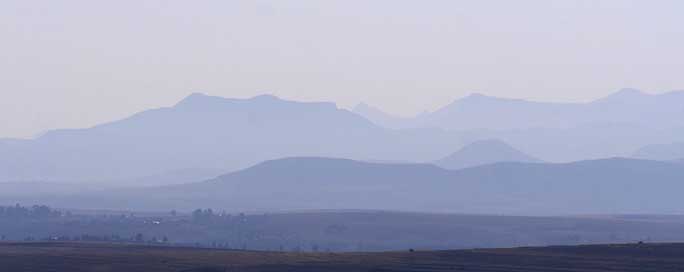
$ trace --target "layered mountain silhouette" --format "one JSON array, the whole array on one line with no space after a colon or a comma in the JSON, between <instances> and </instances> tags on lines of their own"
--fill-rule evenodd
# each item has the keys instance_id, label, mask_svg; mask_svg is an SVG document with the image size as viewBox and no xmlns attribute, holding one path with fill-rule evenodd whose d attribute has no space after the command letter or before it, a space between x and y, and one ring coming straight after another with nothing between
<instances>
[{"instance_id":1,"label":"layered mountain silhouette","mask_svg":"<svg viewBox=\"0 0 684 272\"><path fill-rule=\"evenodd\" d=\"M541 162L541 161L514 148L502 141L491 139L489 140L483 140L474 142L469 144L452 154L435 162L435 164L441 167L449 169L459 169L495 163L502 162Z\"/></svg>"},{"instance_id":2,"label":"layered mountain silhouette","mask_svg":"<svg viewBox=\"0 0 684 272\"><path fill-rule=\"evenodd\" d=\"M148 110L125 119L85 129L57 130L48 132L36 139L4 148L2 162L14 161L14 165L1 170L5 175L12 171L18 179L27 175L31 178L91 179L130 178L161 174L178 169L206 168L217 169L237 169L263 160L292 155L315 155L322 154L334 156L353 157L355 148L342 148L355 145L364 146L367 139L379 136L384 131L365 119L348 111L340 109L331 103L305 103L286 101L270 95L264 95L246 99L229 99L194 93L172 107Z\"/></svg>"},{"instance_id":3,"label":"layered mountain silhouette","mask_svg":"<svg viewBox=\"0 0 684 272\"><path fill-rule=\"evenodd\" d=\"M414 129L400 132L392 131L379 127L358 115L325 102L306 103L283 100L274 96L264 95L246 99L230 99L195 93L173 106L141 112L125 119L84 129L70 129L50 131L35 140L0 141L0 181L39 180L84 181L132 180L165 175L183 169L205 169L236 170L266 160L292 156L325 156L361 159L425 161L446 155L443 150L454 149L461 145L457 137L444 131L432 129ZM194 176L185 175L188 182L208 177L203 172ZM159 184L160 181L151 181L146 184Z\"/></svg>"},{"instance_id":4,"label":"layered mountain silhouette","mask_svg":"<svg viewBox=\"0 0 684 272\"><path fill-rule=\"evenodd\" d=\"M671 117L680 116L682 92L672 92L660 95L649 95L633 90L625 90L590 103L543 103L475 95L461 99L438 111L407 119L386 117L370 106L358 107L355 113L326 102L306 103L284 100L269 94L246 99L230 99L194 93L171 107L147 110L121 120L83 129L66 129L50 131L34 140L0 139L0 181L58 181L63 182L86 181L138 181L145 184L165 184L199 180L211 176L198 170L193 176L183 172L176 178L166 175L186 169L211 169L221 171L237 170L266 160L296 156L340 157L368 161L392 161L415 162L433 161L444 158L467 143L493 138L502 140L532 157L551 162L563 162L619 156L630 156L634 150L652 143L674 142L684 138L684 126L678 126L684 119ZM390 129L379 126L358 114L364 112L368 116L375 112L374 120L389 118L395 122L409 121L404 129Z\"/></svg>"},{"instance_id":5,"label":"layered mountain silhouette","mask_svg":"<svg viewBox=\"0 0 684 272\"><path fill-rule=\"evenodd\" d=\"M465 142L493 138L500 139L522 150L526 153L546 161L563 162L619 156L630 157L635 150L649 144L679 141L684 138L684 119L675 117L684 114L684 91L676 91L655 95L648 94L632 89L623 89L609 96L586 103L551 103L493 97L480 94L473 94L458 100L436 111L413 118L398 119L394 118L391 123L383 122L383 118L376 118L361 111L357 112L381 126L393 128L422 127L439 128L457 132L458 137ZM403 122L397 124L397 119Z\"/></svg>"},{"instance_id":6,"label":"layered mountain silhouette","mask_svg":"<svg viewBox=\"0 0 684 272\"><path fill-rule=\"evenodd\" d=\"M360 110L356 112L384 127L404 128L409 127L437 127L445 129L466 130L482 129L497 130L531 129L536 128L570 128L602 123L613 124L627 124L644 126L650 128L660 128L684 126L684 119L672 117L677 116L684 116L684 91L674 91L662 94L652 95L633 89L622 89L615 93L603 98L587 103L561 103L537 102L519 99L498 98L475 93L457 100L438 110L412 119L406 119L402 122L376 109L370 110Z\"/></svg>"},{"instance_id":7,"label":"layered mountain silhouette","mask_svg":"<svg viewBox=\"0 0 684 272\"><path fill-rule=\"evenodd\" d=\"M677 143L665 144L656 144L648 145L637 150L633 155L633 157L646 159L668 161L673 160L684 159L684 142L675 142Z\"/></svg>"},{"instance_id":8,"label":"layered mountain silhouette","mask_svg":"<svg viewBox=\"0 0 684 272\"><path fill-rule=\"evenodd\" d=\"M175 186L100 192L44 200L61 207L88 205L92 207L115 209L193 209L199 207L212 207L237 211L249 211L313 209L375 209L417 211L516 214L659 213L684 213L684 202L680 193L684 188L684 165L665 162L618 158L559 164L537 163L498 163L459 170L448 170L427 164L392 164L370 163L351 160L307 157L303 158L289 158L269 161L207 181Z\"/></svg>"},{"instance_id":9,"label":"layered mountain silhouette","mask_svg":"<svg viewBox=\"0 0 684 272\"><path fill-rule=\"evenodd\" d=\"M388 128L399 129L411 127L410 120L407 118L395 117L365 103L360 103L353 108L351 111L362 116L370 121L374 123Z\"/></svg>"}]
</instances>

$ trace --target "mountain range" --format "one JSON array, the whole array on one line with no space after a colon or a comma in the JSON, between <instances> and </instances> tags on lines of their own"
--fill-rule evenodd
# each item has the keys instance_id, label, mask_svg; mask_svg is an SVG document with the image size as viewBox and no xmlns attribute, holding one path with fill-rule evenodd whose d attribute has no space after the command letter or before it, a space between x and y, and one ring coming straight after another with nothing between
<instances>
[{"instance_id":1,"label":"mountain range","mask_svg":"<svg viewBox=\"0 0 684 272\"><path fill-rule=\"evenodd\" d=\"M498 214L587 214L653 213L659 214L684 212L684 202L680 193L684 188L684 165L666 162L617 158L559 164L539 163L497 163L457 170L448 170L429 164L391 164L363 162L345 159L304 157L272 160L206 181L164 187L113 190L42 199L53 206L68 207L86 207L109 209L188 210L200 207L212 207L234 211L259 211L329 209L367 209Z\"/></svg>"},{"instance_id":2,"label":"mountain range","mask_svg":"<svg viewBox=\"0 0 684 272\"><path fill-rule=\"evenodd\" d=\"M684 91L675 91L654 95L645 93L635 89L622 89L610 95L587 103L564 103L538 102L519 99L498 98L475 93L455 101L433 112L422 114L414 118L396 118L366 104L362 104L356 107L354 111L381 126L391 128L426 127L436 127L452 130L522 130L538 128L570 128L595 124L626 124L635 125L658 129L684 126L684 119L675 117L684 115Z\"/></svg>"},{"instance_id":3,"label":"mountain range","mask_svg":"<svg viewBox=\"0 0 684 272\"><path fill-rule=\"evenodd\" d=\"M514 151L493 152L484 159L468 154L473 163L458 162L444 167L455 168L511 160L529 162L533 158L549 162L564 162L620 156L625 157L633 155L634 151L651 144L677 142L684 137L683 119L677 117L682 109L684 92L674 92L658 95L648 95L635 90L622 90L610 96L588 103L546 103L472 95L456 101L442 109L413 118L394 118L366 105L357 107L354 112L337 107L334 103L289 101L270 95L263 95L245 99L231 99L194 93L173 106L144 111L124 119L82 129L65 129L49 131L34 139L0 139L0 182L34 181L85 182L101 182L154 185L173 184L202 180L223 172L239 170L272 159L307 156L336 157L367 161L437 162L473 142L489 139L498 139L519 149L520 154L510 157ZM388 118L402 127L398 129L377 124L366 118L379 122L378 118ZM493 147L482 147L477 153L484 156ZM650 156L634 155L639 157L656 158Z\"/></svg>"},{"instance_id":4,"label":"mountain range","mask_svg":"<svg viewBox=\"0 0 684 272\"><path fill-rule=\"evenodd\" d=\"M431 113L425 113L413 118L396 118L368 105L356 108L355 112L383 127L398 129L432 127L456 132L464 142L495 138L517 147L526 153L546 161L563 162L619 156L624 157L634 156L635 150L656 143L670 143L680 141L684 138L684 119L676 117L684 115L684 91L673 91L657 95L647 94L634 89L622 89L606 97L586 103L552 103L492 97L480 94L473 94L457 100Z\"/></svg>"},{"instance_id":5,"label":"mountain range","mask_svg":"<svg viewBox=\"0 0 684 272\"><path fill-rule=\"evenodd\" d=\"M382 129L353 113L339 109L332 103L302 103L281 100L272 96L265 95L247 99L229 99L194 93L172 107L148 110L122 120L96 126L91 128L49 131L37 139L2 146L0 165L5 175L15 174L15 179L26 178L96 179L109 178L134 178L159 174L178 169L199 168L209 168L228 169L244 167L257 162L287 155L315 155L321 153L346 157L352 155L353 149L342 149L332 143L343 141L358 145L367 140L368 135L383 133Z\"/></svg>"},{"instance_id":6,"label":"mountain range","mask_svg":"<svg viewBox=\"0 0 684 272\"><path fill-rule=\"evenodd\" d=\"M246 99L230 99L195 93L171 107L148 110L124 119L84 129L67 129L50 131L35 139L27 140L5 140L0 142L0 181L42 180L83 181L132 180L163 175L183 169L218 169L224 172L247 167L266 160L292 156L317 156L340 157L368 160L392 160L427 161L444 155L462 145L452 133L436 129L412 129L404 131L394 131L379 127L360 116L330 103L306 103L283 100L274 96L264 95ZM203 172L195 178L207 177ZM161 181L147 181L152 185ZM197 180L188 175L188 181Z\"/></svg>"}]
</instances>

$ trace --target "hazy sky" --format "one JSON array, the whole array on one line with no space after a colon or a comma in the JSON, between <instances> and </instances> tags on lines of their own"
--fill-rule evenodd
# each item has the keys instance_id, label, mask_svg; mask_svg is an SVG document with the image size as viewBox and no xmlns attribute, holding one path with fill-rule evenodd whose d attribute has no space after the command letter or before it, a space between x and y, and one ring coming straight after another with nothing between
<instances>
[{"instance_id":1,"label":"hazy sky","mask_svg":"<svg viewBox=\"0 0 684 272\"><path fill-rule=\"evenodd\" d=\"M684 15L684 1L599 1L504 0L498 1L349 1L140 1L67 1L4 0L0 7L0 137L26 137L47 129L66 127L82 127L123 117L143 109L171 105L190 93L197 91L228 97L248 97L263 93L271 93L288 99L334 101L346 108L363 101L392 113L406 115L437 108L471 92L500 96L556 101L588 101L624 87L640 88L651 93L684 88Z\"/></svg>"}]
</instances>

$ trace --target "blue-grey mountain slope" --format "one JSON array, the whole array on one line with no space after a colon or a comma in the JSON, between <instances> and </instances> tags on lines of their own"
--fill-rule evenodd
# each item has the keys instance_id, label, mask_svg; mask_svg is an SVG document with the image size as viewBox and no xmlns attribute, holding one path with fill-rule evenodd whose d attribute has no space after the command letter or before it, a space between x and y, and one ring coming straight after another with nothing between
<instances>
[{"instance_id":1,"label":"blue-grey mountain slope","mask_svg":"<svg viewBox=\"0 0 684 272\"><path fill-rule=\"evenodd\" d=\"M415 123L420 126L462 130L479 129L491 129L502 130L544 128L570 128L602 123L613 124L627 124L643 126L649 128L663 128L684 126L684 119L672 117L684 115L684 91L674 91L657 95L651 95L632 89L623 89L609 96L587 103L560 103L536 102L519 99L509 99L492 97L479 94L474 94L458 100L434 112L419 118Z\"/></svg>"},{"instance_id":2,"label":"blue-grey mountain slope","mask_svg":"<svg viewBox=\"0 0 684 272\"><path fill-rule=\"evenodd\" d=\"M303 103L286 101L267 95L246 99L230 99L193 94L172 107L145 111L128 118L86 129L61 130L51 131L39 138L13 146L9 152L18 163L12 170L20 177L25 176L36 178L60 177L64 179L99 179L132 178L163 173L177 169L202 168L234 169L267 159L290 155L312 155L321 154L343 156L352 156L355 149L345 149L333 144L342 142L363 147L367 137L379 135L383 130L351 112L339 109L333 103Z\"/></svg>"},{"instance_id":3,"label":"blue-grey mountain slope","mask_svg":"<svg viewBox=\"0 0 684 272\"><path fill-rule=\"evenodd\" d=\"M633 89L622 89L608 96L586 103L565 103L539 102L526 100L494 97L475 93L455 101L433 112L429 112L412 118L400 118L392 116L362 103L354 111L381 126L392 128L427 127L434 127L453 130L521 130L539 128L570 128L600 124L626 124L659 129L684 126L684 120L674 117L684 115L684 91L674 91L655 95L649 94Z\"/></svg>"},{"instance_id":4,"label":"blue-grey mountain slope","mask_svg":"<svg viewBox=\"0 0 684 272\"><path fill-rule=\"evenodd\" d=\"M439 128L455 132L461 141L468 142L493 138L502 140L534 157L553 162L564 162L611 157L630 157L636 149L654 143L677 142L684 138L684 119L675 117L684 115L684 91L676 91L655 95L648 94L632 89L623 89L609 96L586 103L555 103L537 102L520 99L510 99L474 94L458 100L436 111L413 118L396 118L374 109L372 114L359 113L381 126L391 128Z\"/></svg>"},{"instance_id":5,"label":"blue-grey mountain slope","mask_svg":"<svg viewBox=\"0 0 684 272\"><path fill-rule=\"evenodd\" d=\"M513 214L555 214L684 213L684 201L681 196L684 185L684 165L665 162L617 158L560 164L534 163L499 163L457 170L449 170L426 164L389 164L369 163L343 159L313 158L289 158L269 161L204 182L147 189L113 191L44 200L61 207L88 205L94 207L116 209L193 209L199 207L210 207L235 211L255 211L327 209L373 209L442 212Z\"/></svg>"},{"instance_id":6,"label":"blue-grey mountain slope","mask_svg":"<svg viewBox=\"0 0 684 272\"><path fill-rule=\"evenodd\" d=\"M497 140L481 140L469 144L446 157L434 162L438 166L448 169L459 169L501 162L541 162L540 160L526 154L512 147L503 141Z\"/></svg>"},{"instance_id":7,"label":"blue-grey mountain slope","mask_svg":"<svg viewBox=\"0 0 684 272\"><path fill-rule=\"evenodd\" d=\"M273 96L266 95L245 99L230 99L194 93L172 107L155 109L142 112L125 119L84 129L70 129L50 131L35 140L7 141L0 142L0 181L43 180L86 181L133 180L143 177L158 176L181 169L211 169L236 170L266 160L291 156L326 156L362 159L426 161L444 155L443 150L453 149L461 145L456 137L444 131L432 129L416 129L398 132L378 127L359 115L337 107L332 103L306 103L283 100ZM187 182L196 181L188 178Z\"/></svg>"},{"instance_id":8,"label":"blue-grey mountain slope","mask_svg":"<svg viewBox=\"0 0 684 272\"><path fill-rule=\"evenodd\" d=\"M493 138L500 139L533 157L552 162L562 162L618 156L629 156L638 148L653 143L674 142L684 138L684 126L676 127L667 124L682 122L682 118L655 118L662 115L676 116L682 91L658 95L649 95L631 90L625 90L601 100L583 104L553 104L501 99L476 95L457 101L458 107L451 107L415 118L410 122L420 122L445 118L467 130L447 130L450 126L434 126L428 122L421 126L397 130L380 127L357 114L337 107L331 103L304 103L284 100L268 95L244 99L231 99L194 94L174 106L145 111L125 119L84 129L70 129L50 131L33 140L0 140L0 182L29 180L34 181L86 182L139 180L143 177L158 177L184 169L216 169L224 171L236 170L265 160L295 156L341 157L369 161L435 161L462 147L464 143ZM611 121L607 123L592 123L568 128L548 127L526 128L521 127L549 125L545 118L553 119L552 125L568 126L586 121ZM630 107L637 112L644 108L643 116L633 113L617 114ZM184 178L189 182L208 177L204 174ZM595 113L596 119L587 119L586 113ZM643 123L649 118L654 120L648 128ZM479 113L486 117L476 126ZM162 184L160 180L140 183Z\"/></svg>"},{"instance_id":9,"label":"blue-grey mountain slope","mask_svg":"<svg viewBox=\"0 0 684 272\"><path fill-rule=\"evenodd\" d=\"M351 111L365 118L374 123L387 128L398 129L409 128L411 127L411 123L409 118L396 117L386 113L376 108L364 103L360 103L353 108Z\"/></svg>"}]
</instances>

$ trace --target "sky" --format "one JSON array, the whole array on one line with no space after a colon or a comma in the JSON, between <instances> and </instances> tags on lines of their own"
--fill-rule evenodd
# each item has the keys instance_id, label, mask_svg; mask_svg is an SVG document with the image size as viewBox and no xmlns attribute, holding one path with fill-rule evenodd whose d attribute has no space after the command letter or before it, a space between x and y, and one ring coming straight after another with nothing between
<instances>
[{"instance_id":1,"label":"sky","mask_svg":"<svg viewBox=\"0 0 684 272\"><path fill-rule=\"evenodd\" d=\"M263 1L259 0L213 1L153 1L131 0L105 1L55 1L5 0L0 5L0 137L31 137L49 129L86 127L121 118L146 109L172 105L193 92L239 98L268 93L287 99L306 101L332 101L347 109L362 101L395 115L410 116L426 110L434 110L458 98L474 92L495 96L547 101L581 102L599 98L626 86L653 93L684 89L684 77L681 73L684 62L684 1L589 0L585 1L522 0L424 1L383 0L369 1Z\"/></svg>"}]
</instances>

